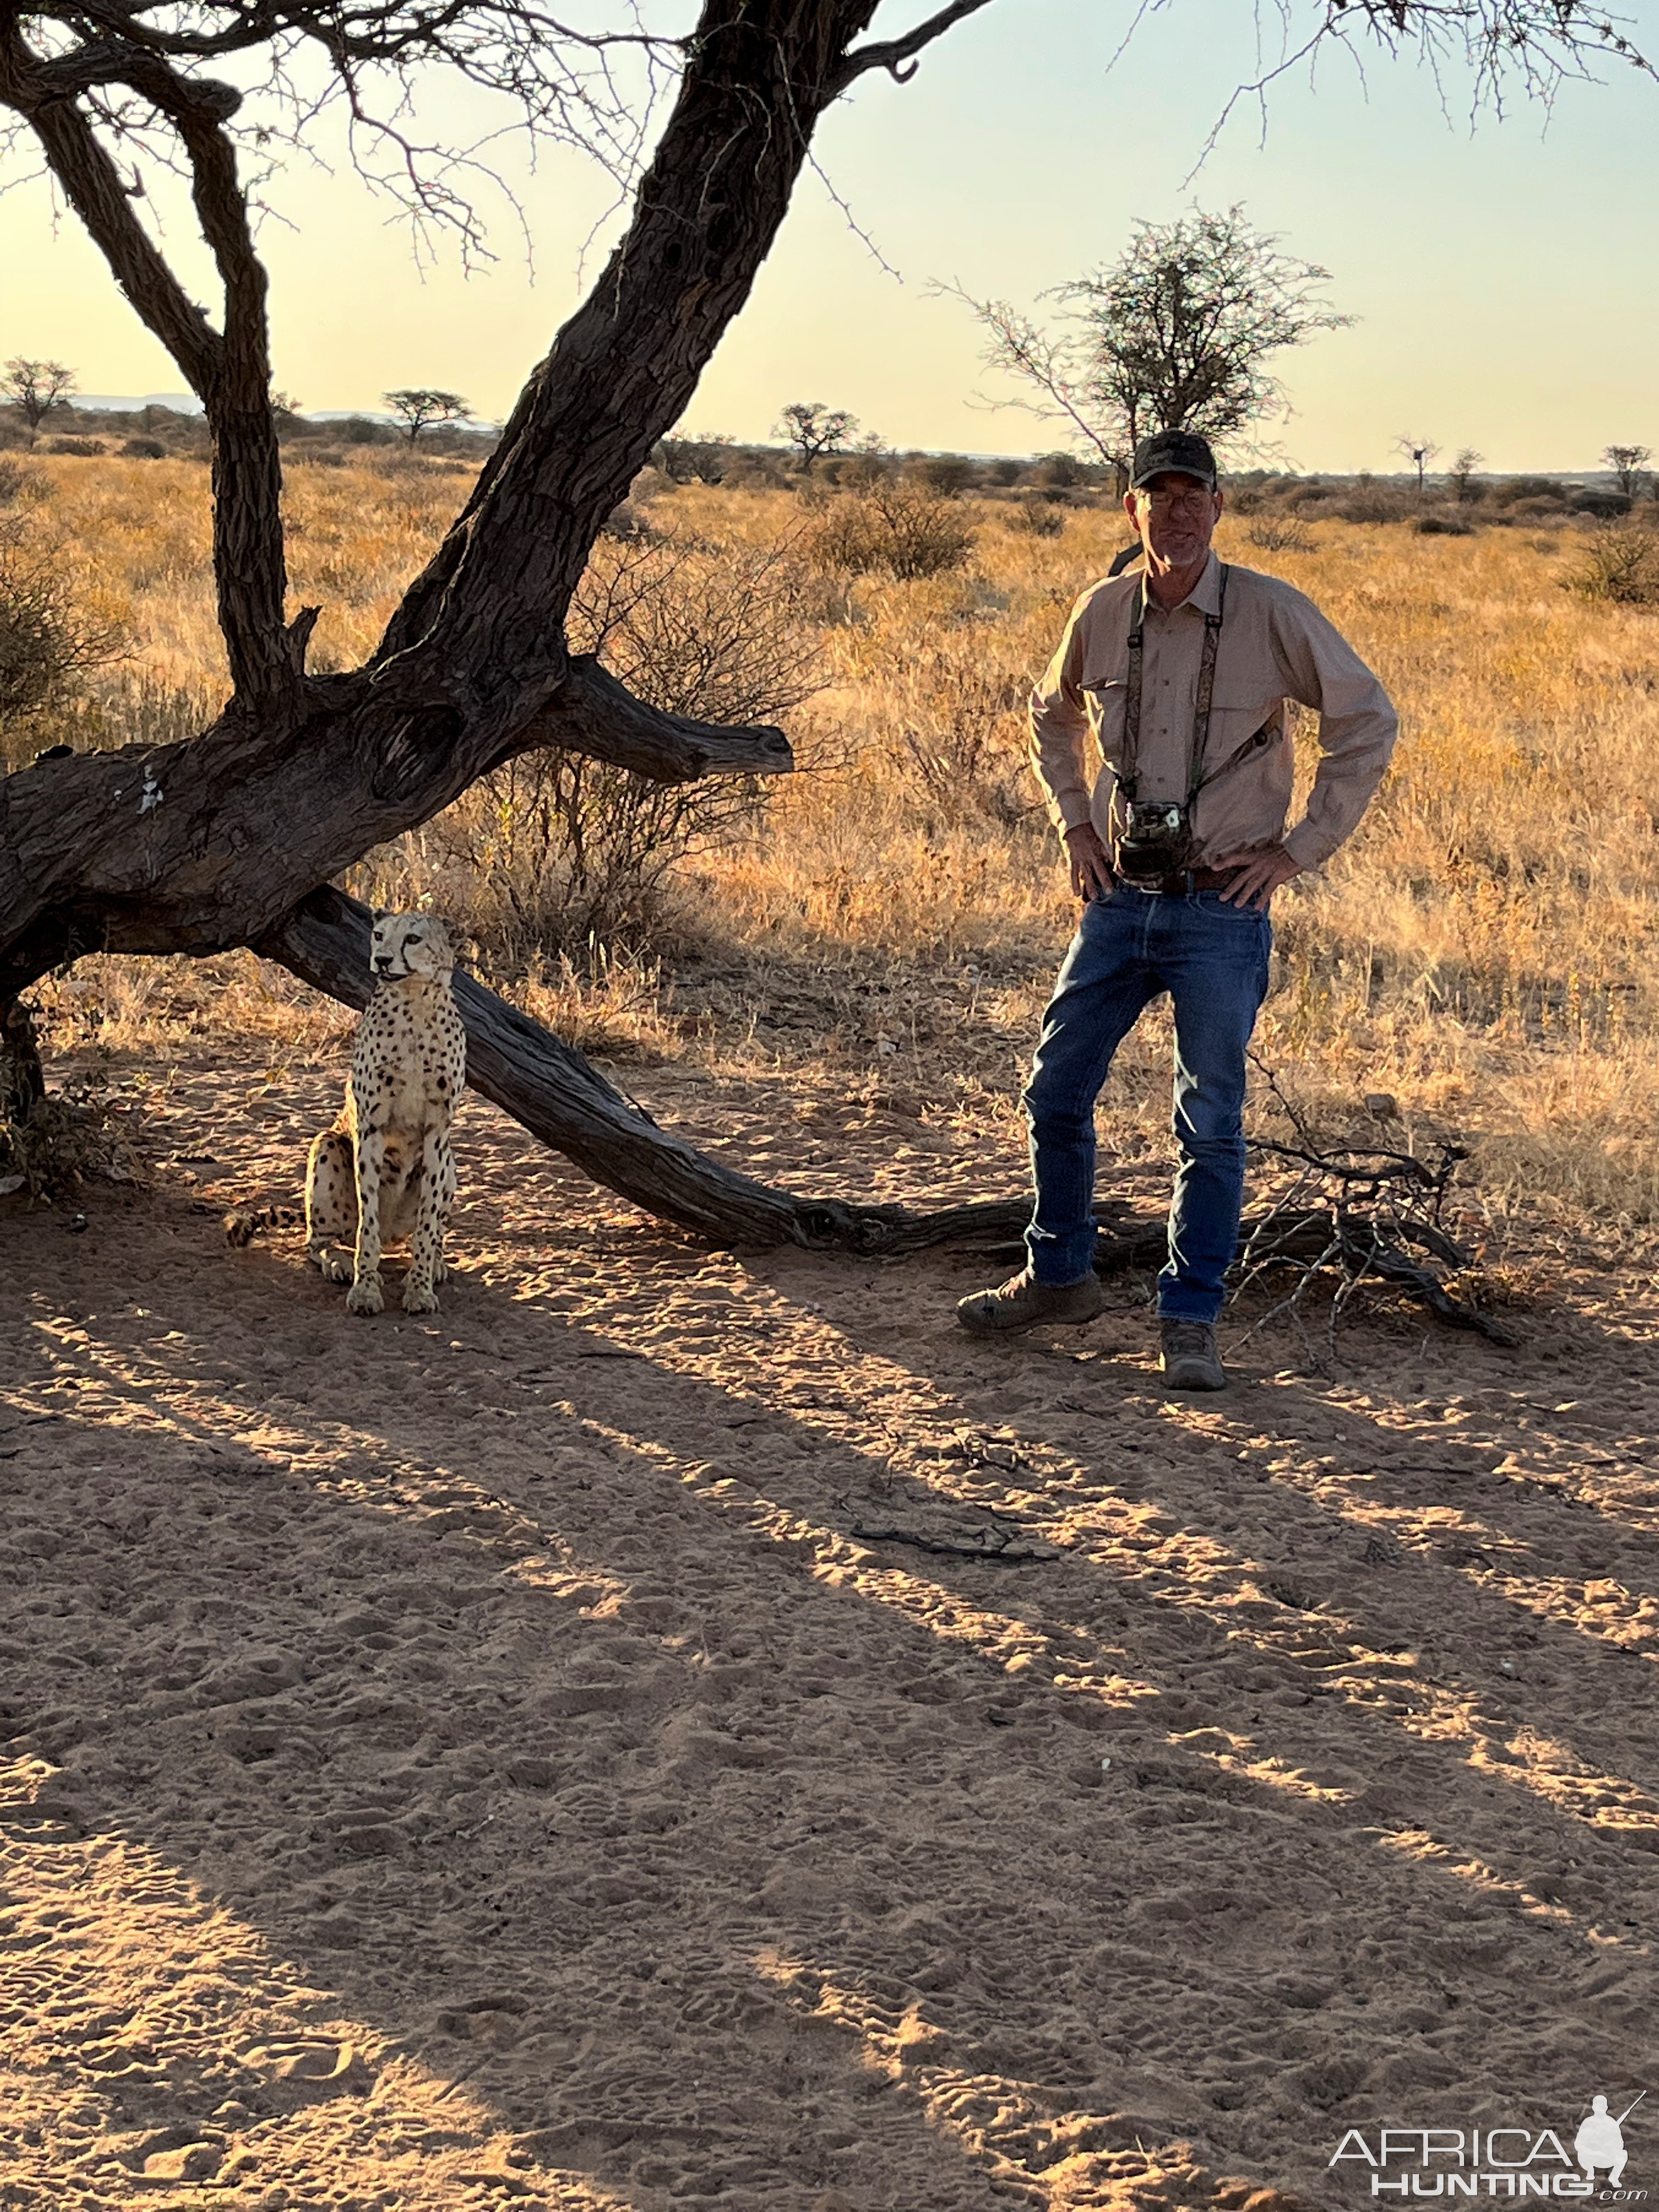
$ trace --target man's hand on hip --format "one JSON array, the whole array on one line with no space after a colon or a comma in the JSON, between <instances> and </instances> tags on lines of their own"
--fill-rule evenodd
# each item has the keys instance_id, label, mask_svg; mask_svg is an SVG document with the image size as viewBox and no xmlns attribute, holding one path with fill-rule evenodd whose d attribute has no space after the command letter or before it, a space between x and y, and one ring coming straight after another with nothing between
<instances>
[{"instance_id":1,"label":"man's hand on hip","mask_svg":"<svg viewBox=\"0 0 1659 2212\"><path fill-rule=\"evenodd\" d=\"M1086 902L1097 894L1109 894L1115 884L1109 854L1091 822L1085 822L1067 830L1064 837L1070 866L1071 887L1075 896Z\"/></svg>"},{"instance_id":2,"label":"man's hand on hip","mask_svg":"<svg viewBox=\"0 0 1659 2212\"><path fill-rule=\"evenodd\" d=\"M1232 881L1221 894L1224 902L1267 911L1275 890L1304 871L1282 844L1224 856L1212 864L1218 872L1237 871Z\"/></svg>"}]
</instances>

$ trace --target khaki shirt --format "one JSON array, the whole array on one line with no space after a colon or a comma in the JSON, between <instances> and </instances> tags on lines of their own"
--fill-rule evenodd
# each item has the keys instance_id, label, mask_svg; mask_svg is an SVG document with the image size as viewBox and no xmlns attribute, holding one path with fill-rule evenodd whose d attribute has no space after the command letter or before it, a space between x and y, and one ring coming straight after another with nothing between
<instances>
[{"instance_id":1,"label":"khaki shirt","mask_svg":"<svg viewBox=\"0 0 1659 2212\"><path fill-rule=\"evenodd\" d=\"M1199 794L1193 820L1198 863L1280 841L1302 869L1319 868L1354 830L1389 764L1397 735L1397 717L1379 681L1307 597L1275 577L1230 564L1204 771L1218 769L1255 733L1272 724L1271 738ZM1060 832L1091 820L1110 851L1124 820L1111 763L1121 763L1129 664L1128 638L1146 586L1139 570L1092 586L1076 604L1053 662L1031 700L1032 760ZM1138 797L1185 799L1206 622L1219 605L1219 563L1214 552L1188 599L1167 613L1148 598L1145 613ZM1289 698L1318 712L1322 757L1303 819L1285 836L1295 771L1285 703ZM1092 734L1108 766L1094 777L1087 742Z\"/></svg>"}]
</instances>

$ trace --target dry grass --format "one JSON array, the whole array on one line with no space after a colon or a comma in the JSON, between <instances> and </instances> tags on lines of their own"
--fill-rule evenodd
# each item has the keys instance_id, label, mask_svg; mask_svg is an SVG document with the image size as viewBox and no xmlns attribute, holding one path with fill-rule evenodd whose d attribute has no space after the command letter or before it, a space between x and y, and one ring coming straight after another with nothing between
<instances>
[{"instance_id":1,"label":"dry grass","mask_svg":"<svg viewBox=\"0 0 1659 2212\"><path fill-rule=\"evenodd\" d=\"M1410 1127L1466 1134L1492 1204L1534 1198L1601 1218L1659 1218L1659 1139L1654 1117L1659 1007L1650 956L1659 884L1655 616L1636 606L1585 602L1565 589L1585 550L1578 532L1425 538L1401 526L1328 523L1269 551L1224 526L1223 553L1271 568L1310 592L1383 676L1401 708L1404 735L1395 769L1363 829L1327 872L1281 900L1278 986L1262 1021L1261 1054L1328 1121L1352 1122L1365 1091L1393 1092ZM521 976L521 993L588 1044L641 1058L690 1055L842 1065L849 1080L901 1077L939 1121L1009 1115L1047 982L1073 917L1056 854L1023 763L1022 695L1056 639L1068 603L1122 541L1121 520L1101 508L1066 509L1058 536L1033 534L1016 502L965 501L975 544L964 571L916 581L826 580L817 623L831 684L804 717L825 767L781 787L757 825L685 865L654 947ZM27 465L48 496L30 509L90 591L131 626L136 657L103 686L108 735L150 735L222 681L206 564L205 472L191 463L46 459ZM317 641L325 665L362 653L456 505L462 481L450 470L294 470L290 477L295 593L325 604ZM344 1021L241 958L193 970L88 963L43 995L54 1032L123 1046L229 1023L301 1051L330 1048ZM653 497L653 522L707 544L768 544L801 524L793 495L689 487ZM1105 1133L1133 1158L1165 1144L1166 1049L1155 1022L1127 1050L1104 1109ZM365 872L413 881L409 847Z\"/></svg>"}]
</instances>

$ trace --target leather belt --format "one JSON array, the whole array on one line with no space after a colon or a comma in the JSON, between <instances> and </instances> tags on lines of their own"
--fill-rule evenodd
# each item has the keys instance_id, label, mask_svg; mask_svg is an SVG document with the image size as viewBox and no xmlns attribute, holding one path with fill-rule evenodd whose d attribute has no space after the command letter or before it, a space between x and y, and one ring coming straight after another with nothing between
<instances>
[{"instance_id":1,"label":"leather belt","mask_svg":"<svg viewBox=\"0 0 1659 2212\"><path fill-rule=\"evenodd\" d=\"M1200 867L1174 872L1158 879L1138 880L1124 878L1118 879L1129 888L1166 896L1185 896L1193 891L1218 891L1230 888L1237 878L1237 871Z\"/></svg>"}]
</instances>

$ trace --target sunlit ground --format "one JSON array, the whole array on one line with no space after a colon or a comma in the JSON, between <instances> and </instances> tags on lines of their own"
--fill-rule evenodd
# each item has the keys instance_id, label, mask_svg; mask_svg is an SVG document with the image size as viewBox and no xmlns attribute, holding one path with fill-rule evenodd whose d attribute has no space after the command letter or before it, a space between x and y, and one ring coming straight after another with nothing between
<instances>
[{"instance_id":1,"label":"sunlit ground","mask_svg":"<svg viewBox=\"0 0 1659 2212\"><path fill-rule=\"evenodd\" d=\"M81 1233L64 1209L0 1211L6 1917L0 1923L0 2201L20 2205L544 2206L929 2212L1007 2203L1128 2208L1334 2203L1326 2160L1350 2124L1577 2124L1592 2092L1636 2094L1659 1899L1654 1463L1659 1440L1645 1280L1565 1245L1518 1353L1378 1311L1352 1324L1323 1377L1285 1334L1253 1339L1226 1398L1174 1402L1158 1389L1140 1285L1118 1285L1097 1329L1010 1349L961 1339L948 1312L971 1267L700 1252L598 1194L475 1099L463 1115L456 1279L434 1320L350 1321L285 1234L233 1254L216 1225L225 1203L288 1197L338 1071L225 1062L182 1060L149 1100L153 1194L88 1191ZM643 1103L742 1164L811 1183L814 1133L781 1118L775 1089L664 1069L637 1079ZM920 1195L939 1158L915 1152L888 1186ZM989 1527L1016 1532L1018 1558L969 1555Z\"/></svg>"}]
</instances>

